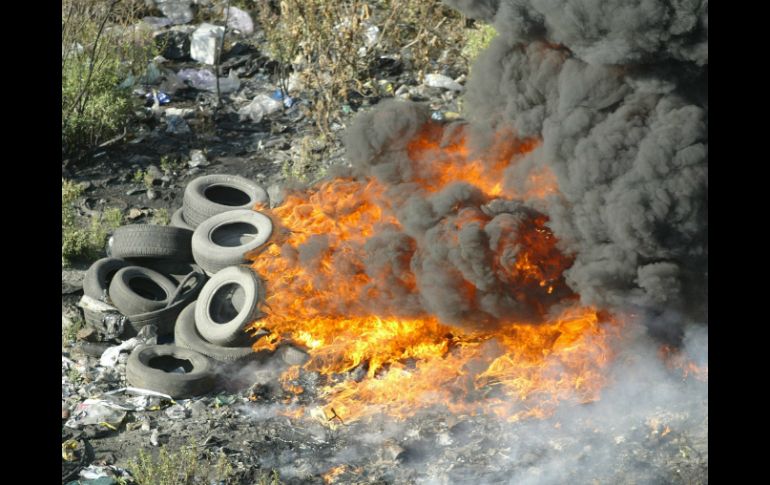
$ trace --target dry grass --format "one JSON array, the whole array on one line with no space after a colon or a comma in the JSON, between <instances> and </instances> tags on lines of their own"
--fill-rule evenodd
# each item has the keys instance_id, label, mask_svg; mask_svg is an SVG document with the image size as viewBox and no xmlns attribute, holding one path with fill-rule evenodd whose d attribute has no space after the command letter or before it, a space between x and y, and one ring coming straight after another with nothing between
<instances>
[{"instance_id":1,"label":"dry grass","mask_svg":"<svg viewBox=\"0 0 770 485\"><path fill-rule=\"evenodd\" d=\"M330 136L332 123L341 121L341 109L352 96L380 95L387 94L378 92L376 63L381 56L389 56L399 59L407 69L415 70L420 81L423 75L437 67L439 59L460 58L465 19L438 0L389 0L377 2L377 9L371 3L358 0L283 0L277 3L265 1L258 4L258 17L264 30L271 55L278 63L276 74L286 91L289 72L296 72L305 87L314 93L313 103L309 113L322 135Z\"/></svg>"}]
</instances>

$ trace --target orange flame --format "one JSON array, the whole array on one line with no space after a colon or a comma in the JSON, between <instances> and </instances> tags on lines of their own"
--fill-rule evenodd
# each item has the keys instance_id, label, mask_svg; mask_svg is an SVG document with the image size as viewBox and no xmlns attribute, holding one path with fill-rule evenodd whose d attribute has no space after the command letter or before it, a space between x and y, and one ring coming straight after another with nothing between
<instances>
[{"instance_id":1,"label":"orange flame","mask_svg":"<svg viewBox=\"0 0 770 485\"><path fill-rule=\"evenodd\" d=\"M708 382L708 365L704 365L700 366L688 358L684 352L667 345L662 345L659 350L659 355L669 369L681 372L682 380L686 380L690 377L702 382Z\"/></svg>"},{"instance_id":2,"label":"orange flame","mask_svg":"<svg viewBox=\"0 0 770 485\"><path fill-rule=\"evenodd\" d=\"M290 194L282 205L271 211L260 209L272 216L277 229L272 241L251 265L269 284L264 310L268 315L250 328L270 332L255 343L255 350L272 350L285 341L306 348L311 358L302 368L292 367L282 378L283 389L294 395L306 391L295 382L301 371L315 371L324 376L320 396L327 405L322 414L326 419L346 422L382 412L404 418L423 408L439 404L457 413L494 413L509 420L548 416L561 401L589 402L597 399L605 380L603 371L611 356L610 342L619 325L599 316L597 310L578 306L561 275L573 260L557 250L545 216L537 216L497 243L493 265L497 275L508 287L522 290L516 297L534 304L541 322L513 320L469 327L477 330L463 330L443 324L433 315L403 315L402 308L377 309L370 303L379 301L384 292L417 293L416 275L408 271L371 275L363 263L368 239L380 231L401 227L384 186L375 180L337 179L322 183L306 193ZM502 170L511 160L537 146L535 141L518 141L499 137L488 156L472 160L463 138L440 147L440 132L431 124L408 146L418 183L428 193L439 191L451 182L464 181L474 185L491 198L502 194ZM542 197L555 191L555 178L541 171L525 198ZM454 224L486 224L491 219L481 211L465 210L458 213ZM468 282L465 295L471 302L477 289ZM549 317L549 306L560 301L562 309ZM397 289L380 283L397 279ZM400 264L409 269L409 255ZM412 254L419 243L412 242Z\"/></svg>"}]
</instances>

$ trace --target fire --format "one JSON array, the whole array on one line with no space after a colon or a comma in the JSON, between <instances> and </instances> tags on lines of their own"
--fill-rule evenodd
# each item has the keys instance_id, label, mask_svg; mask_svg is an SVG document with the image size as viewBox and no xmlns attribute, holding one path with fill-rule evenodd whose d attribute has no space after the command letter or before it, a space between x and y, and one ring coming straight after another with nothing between
<instances>
[{"instance_id":1,"label":"fire","mask_svg":"<svg viewBox=\"0 0 770 485\"><path fill-rule=\"evenodd\" d=\"M270 332L255 342L255 350L273 350L283 342L304 347L311 358L301 367L291 367L281 379L285 392L296 396L306 391L297 381L302 372L317 372L321 377L320 397L326 404L321 415L328 421L347 422L381 412L403 418L429 406L441 405L456 413L494 413L508 420L548 416L561 401L584 403L598 399L605 380L603 370L612 356L610 341L619 328L593 308L580 307L561 275L573 260L557 250L545 216L535 215L497 240L491 265L499 281L537 311L530 320L525 318L466 323L463 330L440 321L436 316L405 309L391 303L419 297L417 276L409 270L412 257L420 250L420 241L408 240L397 271L387 265L373 270L364 264L373 235L401 228L391 191L376 180L333 179L303 193L290 194L282 205L268 212L278 229L271 242L251 265L269 284L264 310L268 315L250 328ZM425 193L437 192L459 180L477 186L489 199L502 195L502 170L508 162L538 145L534 140L515 141L501 136L484 159L473 158L462 137L440 147L437 127L431 123L408 148L418 182ZM477 225L482 228L492 219L482 211L465 207L451 221L438 224ZM530 199L555 192L553 175L537 174ZM462 295L473 302L478 289L467 280Z\"/></svg>"},{"instance_id":2,"label":"fire","mask_svg":"<svg viewBox=\"0 0 770 485\"><path fill-rule=\"evenodd\" d=\"M516 196L522 198L543 198L558 191L555 177L546 166L533 172L526 184L526 192L519 194L505 192L502 183L504 169L514 160L531 151L539 145L539 141L534 139L517 139L509 132L504 131L497 133L490 147L478 153L473 153L467 144L467 138L463 130L459 129L449 140L443 140L443 127L437 123L428 123L421 132L408 146L408 152L416 174L414 178L427 192L435 192L454 182L467 182L479 188L488 196Z\"/></svg>"},{"instance_id":3,"label":"fire","mask_svg":"<svg viewBox=\"0 0 770 485\"><path fill-rule=\"evenodd\" d=\"M323 475L324 483L326 484L330 484L335 482L336 478L340 475L345 472L346 465L340 465L332 468L326 473Z\"/></svg>"},{"instance_id":4,"label":"fire","mask_svg":"<svg viewBox=\"0 0 770 485\"><path fill-rule=\"evenodd\" d=\"M669 369L681 372L682 380L686 380L690 377L702 382L708 382L708 365L699 365L688 358L684 352L667 345L662 345L659 350L659 355Z\"/></svg>"}]
</instances>

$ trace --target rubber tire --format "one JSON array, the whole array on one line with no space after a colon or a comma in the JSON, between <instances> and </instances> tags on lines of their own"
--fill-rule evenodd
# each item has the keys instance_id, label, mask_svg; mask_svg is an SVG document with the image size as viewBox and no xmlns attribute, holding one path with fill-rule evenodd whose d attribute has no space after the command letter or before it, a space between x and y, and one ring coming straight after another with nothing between
<instances>
[{"instance_id":1,"label":"rubber tire","mask_svg":"<svg viewBox=\"0 0 770 485\"><path fill-rule=\"evenodd\" d=\"M257 274L249 268L241 266L232 266L221 270L205 284L199 295L196 307L195 320L197 330L204 339L213 344L228 347L243 339L245 327L263 315L258 306L264 297L263 285ZM243 289L244 297L240 304L241 308L233 319L225 323L216 323L211 314L214 304L214 297L218 291L226 285L235 284Z\"/></svg>"},{"instance_id":2,"label":"rubber tire","mask_svg":"<svg viewBox=\"0 0 770 485\"><path fill-rule=\"evenodd\" d=\"M206 276L204 271L196 263L152 258L130 258L126 260L132 265L151 269L156 271L173 281L180 282L191 272L196 272Z\"/></svg>"},{"instance_id":3,"label":"rubber tire","mask_svg":"<svg viewBox=\"0 0 770 485\"><path fill-rule=\"evenodd\" d=\"M192 261L191 242L193 231L176 227L145 224L124 226L117 228L110 239L110 252L113 257L120 258L141 258L145 257L166 258L182 261Z\"/></svg>"},{"instance_id":4,"label":"rubber tire","mask_svg":"<svg viewBox=\"0 0 770 485\"><path fill-rule=\"evenodd\" d=\"M126 369L126 380L132 386L164 393L175 399L199 396L207 393L213 388L215 379L212 363L206 356L194 351L171 345L148 345L137 347L128 358ZM153 358L167 356L190 361L193 367L190 372L182 374L173 373L150 367L149 363Z\"/></svg>"},{"instance_id":5,"label":"rubber tire","mask_svg":"<svg viewBox=\"0 0 770 485\"><path fill-rule=\"evenodd\" d=\"M230 363L240 361L246 361L256 359L260 354L254 351L250 346L238 347L226 347L215 345L203 339L197 330L195 319L195 310L198 302L191 302L180 314L177 320L174 331L174 343L178 346L196 351L217 361L225 363ZM244 336L249 337L245 332Z\"/></svg>"},{"instance_id":6,"label":"rubber tire","mask_svg":"<svg viewBox=\"0 0 770 485\"><path fill-rule=\"evenodd\" d=\"M192 241L192 249L194 261L210 275L214 274L226 267L240 264L246 262L246 254L266 244L272 234L273 226L270 218L259 212L248 210L237 210L219 214L208 219L194 231ZM247 223L256 227L258 236L247 244L231 247L222 246L212 241L212 235L219 227L238 223Z\"/></svg>"},{"instance_id":7,"label":"rubber tire","mask_svg":"<svg viewBox=\"0 0 770 485\"><path fill-rule=\"evenodd\" d=\"M104 297L108 295L110 283L113 277L117 271L131 264L123 259L107 257L98 260L91 265L84 276L83 283L83 290L85 295L100 301L105 301Z\"/></svg>"},{"instance_id":8,"label":"rubber tire","mask_svg":"<svg viewBox=\"0 0 770 485\"><path fill-rule=\"evenodd\" d=\"M180 312L192 301L196 299L206 281L206 276L202 271L198 271L199 277L196 282L196 284L185 292L180 299L168 307L152 312L141 314L128 316L128 322L124 330L122 337L125 339L136 336L144 326L152 324L156 326L158 336L173 334L175 325Z\"/></svg>"},{"instance_id":9,"label":"rubber tire","mask_svg":"<svg viewBox=\"0 0 770 485\"><path fill-rule=\"evenodd\" d=\"M217 174L203 176L193 180L186 186L183 198L183 213L184 221L189 225L196 228L207 219L221 213L239 209L253 209L257 203L268 204L269 199L266 191L259 185L243 177L232 175ZM216 202L208 198L205 194L206 190L214 186L220 186L232 188L242 192L248 196L249 201L241 205L228 205Z\"/></svg>"},{"instance_id":10,"label":"rubber tire","mask_svg":"<svg viewBox=\"0 0 770 485\"><path fill-rule=\"evenodd\" d=\"M91 265L84 276L83 285L84 294L94 299L108 303L111 303L108 295L110 282L117 271L131 264L123 259L107 257L98 260ZM87 309L83 309L84 317L87 324L92 327L97 329L102 328L102 323L103 313Z\"/></svg>"},{"instance_id":11,"label":"rubber tire","mask_svg":"<svg viewBox=\"0 0 770 485\"><path fill-rule=\"evenodd\" d=\"M114 306L124 315L136 315L156 311L168 306L168 298L176 291L177 284L161 274L151 269L137 266L129 266L119 270L115 275L110 283L109 294ZM152 281L164 291L166 296L161 300L152 300L144 297L135 292L128 283L132 280L140 278Z\"/></svg>"},{"instance_id":12,"label":"rubber tire","mask_svg":"<svg viewBox=\"0 0 770 485\"><path fill-rule=\"evenodd\" d=\"M183 207L178 208L173 214L170 222L170 226L186 229L193 231L195 229L184 220L183 212Z\"/></svg>"}]
</instances>

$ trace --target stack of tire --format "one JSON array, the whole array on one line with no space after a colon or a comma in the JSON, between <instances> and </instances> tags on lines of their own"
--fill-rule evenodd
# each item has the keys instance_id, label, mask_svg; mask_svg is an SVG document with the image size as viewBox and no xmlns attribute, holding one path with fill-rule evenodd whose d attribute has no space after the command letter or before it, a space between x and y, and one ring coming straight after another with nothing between
<instances>
[{"instance_id":1,"label":"stack of tire","mask_svg":"<svg viewBox=\"0 0 770 485\"><path fill-rule=\"evenodd\" d=\"M186 187L182 208L175 212L170 226L131 225L118 228L108 242L108 257L98 261L87 271L84 281L84 294L112 305L128 319L122 338L131 338L148 324L156 324L158 336L174 334L174 345L142 345L133 351L127 362L126 377L130 385L166 393L175 398L183 398L207 393L214 385L214 362L228 365L245 363L257 357L245 328L260 316L259 303L264 297L264 284L251 269L244 265L246 255L264 246L272 234L272 222L268 217L251 209L260 204L267 204L267 194L261 187L242 177L230 175L209 175L192 180ZM98 329L103 315L85 309L86 320Z\"/></svg>"}]
</instances>

